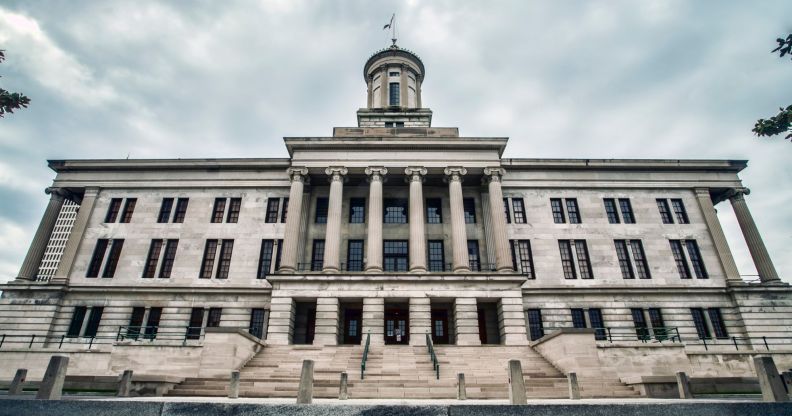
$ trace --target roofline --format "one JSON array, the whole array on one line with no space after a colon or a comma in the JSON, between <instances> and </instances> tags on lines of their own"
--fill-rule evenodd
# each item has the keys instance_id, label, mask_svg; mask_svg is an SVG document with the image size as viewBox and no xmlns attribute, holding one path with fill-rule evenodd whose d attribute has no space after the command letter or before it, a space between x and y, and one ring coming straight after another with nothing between
<instances>
[{"instance_id":1,"label":"roofline","mask_svg":"<svg viewBox=\"0 0 792 416\"><path fill-rule=\"evenodd\" d=\"M48 167L56 172L112 170L149 170L153 169L164 170L195 170L218 169L284 169L290 166L290 158L197 158L193 159L70 159L62 160L56 159L48 160Z\"/></svg>"},{"instance_id":2,"label":"roofline","mask_svg":"<svg viewBox=\"0 0 792 416\"><path fill-rule=\"evenodd\" d=\"M738 173L748 166L748 160L714 159L580 159L526 158L502 158L501 166L519 169L592 169L640 170L644 171L649 170L717 170Z\"/></svg>"}]
</instances>

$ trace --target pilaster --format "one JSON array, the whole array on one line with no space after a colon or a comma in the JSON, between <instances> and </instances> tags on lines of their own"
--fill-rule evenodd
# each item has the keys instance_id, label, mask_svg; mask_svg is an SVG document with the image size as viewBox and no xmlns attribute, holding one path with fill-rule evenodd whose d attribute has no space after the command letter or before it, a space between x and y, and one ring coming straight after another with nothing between
<instances>
[{"instance_id":1,"label":"pilaster","mask_svg":"<svg viewBox=\"0 0 792 416\"><path fill-rule=\"evenodd\" d=\"M481 345L479 333L477 305L476 298L456 298L454 304L455 331L457 338L456 345Z\"/></svg>"},{"instance_id":2,"label":"pilaster","mask_svg":"<svg viewBox=\"0 0 792 416\"><path fill-rule=\"evenodd\" d=\"M292 297L273 297L271 300L269 323L267 330L267 343L273 345L289 345L292 341L294 326L294 320L295 306Z\"/></svg>"},{"instance_id":3,"label":"pilaster","mask_svg":"<svg viewBox=\"0 0 792 416\"><path fill-rule=\"evenodd\" d=\"M339 316L339 298L333 298L317 297L315 333L313 345L338 345Z\"/></svg>"},{"instance_id":4,"label":"pilaster","mask_svg":"<svg viewBox=\"0 0 792 416\"><path fill-rule=\"evenodd\" d=\"M425 335L431 331L431 302L429 297L413 297L409 299L409 321L410 345L426 345Z\"/></svg>"},{"instance_id":5,"label":"pilaster","mask_svg":"<svg viewBox=\"0 0 792 416\"><path fill-rule=\"evenodd\" d=\"M370 341L371 345L384 345L384 298L363 298L362 323L362 344L365 344L367 334L370 334Z\"/></svg>"}]
</instances>

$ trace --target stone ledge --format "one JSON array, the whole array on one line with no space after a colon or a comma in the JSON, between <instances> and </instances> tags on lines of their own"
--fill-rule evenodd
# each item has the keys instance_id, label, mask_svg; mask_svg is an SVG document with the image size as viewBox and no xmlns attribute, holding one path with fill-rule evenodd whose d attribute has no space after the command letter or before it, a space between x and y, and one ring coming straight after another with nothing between
<instances>
[{"instance_id":1,"label":"stone ledge","mask_svg":"<svg viewBox=\"0 0 792 416\"><path fill-rule=\"evenodd\" d=\"M666 342L662 343L658 342L623 341L610 342L604 341L598 341L597 346L599 348L677 348L684 349L685 345L678 342L674 343L670 342Z\"/></svg>"},{"instance_id":2,"label":"stone ledge","mask_svg":"<svg viewBox=\"0 0 792 416\"><path fill-rule=\"evenodd\" d=\"M374 283L389 282L475 282L479 281L494 282L510 282L521 283L525 281L525 276L521 274L499 274L495 273L489 274L478 273L470 274L404 274L400 273L388 274L366 274L362 273L358 275L329 275L317 273L315 274L306 274L272 275L268 276L268 280L272 282L370 282Z\"/></svg>"},{"instance_id":3,"label":"stone ledge","mask_svg":"<svg viewBox=\"0 0 792 416\"><path fill-rule=\"evenodd\" d=\"M562 328L548 334L537 340L529 343L529 346L534 347L553 339L554 338L562 335L573 334L590 334L594 337L596 330L589 328Z\"/></svg>"},{"instance_id":4,"label":"stone ledge","mask_svg":"<svg viewBox=\"0 0 792 416\"><path fill-rule=\"evenodd\" d=\"M232 327L208 327L204 329L206 334L216 333L229 334L236 334L241 336L252 342L263 346L267 345L262 340L250 334L242 328Z\"/></svg>"}]
</instances>

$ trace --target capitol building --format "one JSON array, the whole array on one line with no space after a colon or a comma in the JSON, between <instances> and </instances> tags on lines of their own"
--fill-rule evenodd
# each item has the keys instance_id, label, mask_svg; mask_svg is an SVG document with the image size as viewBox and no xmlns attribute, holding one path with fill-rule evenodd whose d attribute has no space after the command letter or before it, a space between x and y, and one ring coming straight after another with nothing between
<instances>
[{"instance_id":1,"label":"capitol building","mask_svg":"<svg viewBox=\"0 0 792 416\"><path fill-rule=\"evenodd\" d=\"M653 382L683 371L693 378L753 377L752 357L770 354L781 369L792 368L792 287L781 281L749 210L749 191L738 175L748 166L745 160L553 159L503 158L509 137L466 137L455 127L435 127L421 92L428 72L418 55L395 44L366 59L363 69L367 106L357 110L357 127L335 127L327 137L284 137L288 158L49 160L55 178L45 191L50 199L18 275L0 287L0 380L12 379L16 368L28 368L28 379L40 379L52 354L69 356L69 376L112 376L133 369L138 393L184 396L225 396L230 371L241 371L241 397L295 397L303 359L315 360L315 396L337 397L340 372L348 373L350 398L457 398L457 374L465 373L468 398L505 398L508 360L520 360L529 397L567 397L566 373L576 372L583 397L626 397L651 395ZM758 278L742 279L716 213L718 204L731 204L758 273Z\"/></svg>"}]
</instances>

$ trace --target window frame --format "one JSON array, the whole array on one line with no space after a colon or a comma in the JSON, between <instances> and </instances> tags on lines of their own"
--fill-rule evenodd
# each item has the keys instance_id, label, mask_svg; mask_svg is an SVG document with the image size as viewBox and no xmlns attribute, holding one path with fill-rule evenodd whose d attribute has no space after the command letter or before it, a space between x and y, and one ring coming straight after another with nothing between
<instances>
[{"instance_id":1,"label":"window frame","mask_svg":"<svg viewBox=\"0 0 792 416\"><path fill-rule=\"evenodd\" d=\"M170 197L162 199L161 205L157 220L157 223L168 223L170 219L171 213L173 209L174 203L174 198Z\"/></svg>"},{"instance_id":2,"label":"window frame","mask_svg":"<svg viewBox=\"0 0 792 416\"><path fill-rule=\"evenodd\" d=\"M442 198L426 198L426 224L443 224L442 205ZM437 211L433 213L431 210L433 209Z\"/></svg>"},{"instance_id":3,"label":"window frame","mask_svg":"<svg viewBox=\"0 0 792 416\"><path fill-rule=\"evenodd\" d=\"M604 205L607 219L610 224L617 224L621 223L618 212L615 200L614 198L603 198Z\"/></svg>"},{"instance_id":4,"label":"window frame","mask_svg":"<svg viewBox=\"0 0 792 416\"><path fill-rule=\"evenodd\" d=\"M329 197L316 197L314 221L315 224L327 224L328 217L329 203Z\"/></svg>"},{"instance_id":5,"label":"window frame","mask_svg":"<svg viewBox=\"0 0 792 416\"><path fill-rule=\"evenodd\" d=\"M349 199L349 215L348 222L351 224L365 224L366 220L366 199L364 198L355 197Z\"/></svg>"},{"instance_id":6,"label":"window frame","mask_svg":"<svg viewBox=\"0 0 792 416\"><path fill-rule=\"evenodd\" d=\"M476 224L477 220L476 213L476 209L475 198L471 197L464 197L463 200L463 212L465 224Z\"/></svg>"},{"instance_id":7,"label":"window frame","mask_svg":"<svg viewBox=\"0 0 792 416\"><path fill-rule=\"evenodd\" d=\"M347 243L347 259L346 270L350 272L360 272L364 271L364 239L349 239Z\"/></svg>"},{"instance_id":8,"label":"window frame","mask_svg":"<svg viewBox=\"0 0 792 416\"><path fill-rule=\"evenodd\" d=\"M265 213L265 223L277 223L280 211L280 198L269 197L267 201L267 205Z\"/></svg>"},{"instance_id":9,"label":"window frame","mask_svg":"<svg viewBox=\"0 0 792 416\"><path fill-rule=\"evenodd\" d=\"M409 240L383 240L383 271L388 272L407 272L409 269Z\"/></svg>"},{"instance_id":10,"label":"window frame","mask_svg":"<svg viewBox=\"0 0 792 416\"><path fill-rule=\"evenodd\" d=\"M428 267L430 272L445 272L445 265L444 240L427 240L427 253Z\"/></svg>"},{"instance_id":11,"label":"window frame","mask_svg":"<svg viewBox=\"0 0 792 416\"><path fill-rule=\"evenodd\" d=\"M527 217L525 207L524 199L521 197L512 197L512 208L514 219L514 223L519 224L523 224L527 223Z\"/></svg>"}]
</instances>

